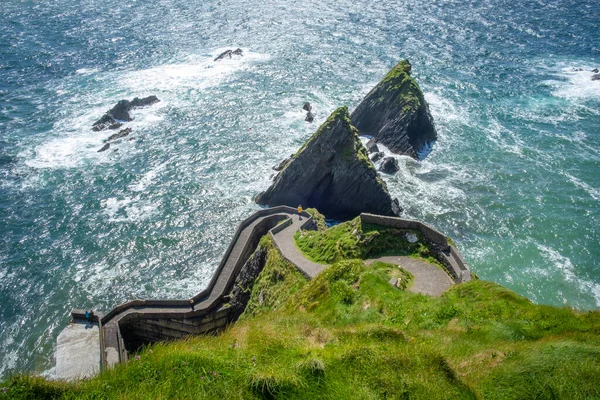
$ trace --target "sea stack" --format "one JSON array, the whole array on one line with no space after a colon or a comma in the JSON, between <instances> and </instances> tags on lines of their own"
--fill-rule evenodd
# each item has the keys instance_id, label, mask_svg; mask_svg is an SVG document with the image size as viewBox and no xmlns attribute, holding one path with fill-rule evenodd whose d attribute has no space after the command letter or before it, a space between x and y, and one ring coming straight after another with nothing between
<instances>
[{"instance_id":1,"label":"sea stack","mask_svg":"<svg viewBox=\"0 0 600 400\"><path fill-rule=\"evenodd\" d=\"M311 207L316 208L330 218L343 220L355 217L363 212L392 216L400 214L400 209L397 200L392 200L385 184L380 177L369 159L368 155L358 136L358 131L351 123L347 107L340 107L319 128L290 160L274 179L274 183L267 190L256 197L256 203L263 205L276 206L281 205Z\"/></svg>"},{"instance_id":2,"label":"sea stack","mask_svg":"<svg viewBox=\"0 0 600 400\"><path fill-rule=\"evenodd\" d=\"M375 88L371 90L350 116L353 125L359 130L360 134L372 136L375 142L383 144L396 153L410 156L416 159L422 158L423 153L438 138L429 109L419 85L410 75L411 65L408 60L403 60L396 65Z\"/></svg>"}]
</instances>

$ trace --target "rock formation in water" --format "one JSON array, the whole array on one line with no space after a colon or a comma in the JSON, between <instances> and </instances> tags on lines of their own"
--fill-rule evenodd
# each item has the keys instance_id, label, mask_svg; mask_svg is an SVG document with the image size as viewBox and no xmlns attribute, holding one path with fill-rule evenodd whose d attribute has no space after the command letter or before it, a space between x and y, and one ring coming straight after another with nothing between
<instances>
[{"instance_id":1,"label":"rock formation in water","mask_svg":"<svg viewBox=\"0 0 600 400\"><path fill-rule=\"evenodd\" d=\"M312 111L312 107L310 103L306 102L305 102L303 106L303 110L307 111L307 114L305 118L305 121L309 122L313 122L315 115Z\"/></svg>"},{"instance_id":2,"label":"rock formation in water","mask_svg":"<svg viewBox=\"0 0 600 400\"><path fill-rule=\"evenodd\" d=\"M242 56L243 50L240 48L235 49L237 50L227 50L222 53L213 60L215 61L219 61L225 58L225 57L229 57L231 59L233 55Z\"/></svg>"},{"instance_id":3,"label":"rock formation in water","mask_svg":"<svg viewBox=\"0 0 600 400\"><path fill-rule=\"evenodd\" d=\"M283 168L267 191L260 194L255 199L258 204L273 206L281 205L311 207L316 208L330 218L341 219L353 218L363 212L392 216L399 214L400 210L397 200L392 200L385 185L369 159L366 150L360 141L357 129L351 124L347 107L341 107L330 116Z\"/></svg>"},{"instance_id":4,"label":"rock formation in water","mask_svg":"<svg viewBox=\"0 0 600 400\"><path fill-rule=\"evenodd\" d=\"M385 173L392 174L400 170L399 165L397 160L393 157L386 157L379 168L379 170Z\"/></svg>"},{"instance_id":5,"label":"rock formation in water","mask_svg":"<svg viewBox=\"0 0 600 400\"><path fill-rule=\"evenodd\" d=\"M375 88L371 90L351 115L351 121L361 134L371 135L376 142L384 145L397 154L403 154L418 159L419 153L437 139L437 135L429 109L417 82L410 76L411 64L405 59L396 65Z\"/></svg>"},{"instance_id":6,"label":"rock formation in water","mask_svg":"<svg viewBox=\"0 0 600 400\"><path fill-rule=\"evenodd\" d=\"M108 111L98 120L92 125L92 131L101 131L107 129L118 129L123 125L121 121L129 121L133 120L129 113L132 109L148 106L156 103L160 101L156 96L152 95L145 98L135 98L131 101L127 100L120 100L113 108Z\"/></svg>"},{"instance_id":7,"label":"rock formation in water","mask_svg":"<svg viewBox=\"0 0 600 400\"><path fill-rule=\"evenodd\" d=\"M593 80L591 81L600 80L600 74L597 74L593 75L591 79Z\"/></svg>"},{"instance_id":8,"label":"rock formation in water","mask_svg":"<svg viewBox=\"0 0 600 400\"><path fill-rule=\"evenodd\" d=\"M105 140L104 141L105 143L108 142L128 136L132 131L132 129L130 128L126 128L122 130L121 130L117 133L110 136Z\"/></svg>"}]
</instances>

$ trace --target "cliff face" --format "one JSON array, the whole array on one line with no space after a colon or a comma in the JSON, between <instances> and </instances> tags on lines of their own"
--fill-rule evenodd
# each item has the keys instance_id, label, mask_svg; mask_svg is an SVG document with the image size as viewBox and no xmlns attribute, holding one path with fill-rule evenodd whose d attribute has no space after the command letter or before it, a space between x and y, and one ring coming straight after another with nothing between
<instances>
[{"instance_id":1,"label":"cliff face","mask_svg":"<svg viewBox=\"0 0 600 400\"><path fill-rule=\"evenodd\" d=\"M338 219L352 218L364 212L386 215L397 215L400 210L396 201L391 199L386 186L377 173L358 137L358 132L350 121L347 107L341 107L334 112L291 159L291 160L277 176L269 189L256 197L257 204L273 206L281 205L311 207L317 208L328 217Z\"/></svg>"},{"instance_id":2,"label":"cliff face","mask_svg":"<svg viewBox=\"0 0 600 400\"><path fill-rule=\"evenodd\" d=\"M411 64L405 60L397 64L375 88L371 90L351 115L352 124L358 129L361 134L372 135L376 142L383 144L396 153L410 156L418 160L420 152L437 139L437 135L428 106L416 81L410 76Z\"/></svg>"}]
</instances>

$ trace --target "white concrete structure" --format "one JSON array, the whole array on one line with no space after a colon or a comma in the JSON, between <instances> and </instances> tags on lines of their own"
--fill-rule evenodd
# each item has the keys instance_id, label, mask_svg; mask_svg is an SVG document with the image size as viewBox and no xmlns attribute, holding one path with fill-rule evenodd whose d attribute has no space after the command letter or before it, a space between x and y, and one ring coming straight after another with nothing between
<instances>
[{"instance_id":1,"label":"white concrete structure","mask_svg":"<svg viewBox=\"0 0 600 400\"><path fill-rule=\"evenodd\" d=\"M92 324L82 321L70 323L59 335L57 339L56 358L56 367L55 374L57 379L73 380L92 377L100 371L100 331L97 323Z\"/></svg>"}]
</instances>

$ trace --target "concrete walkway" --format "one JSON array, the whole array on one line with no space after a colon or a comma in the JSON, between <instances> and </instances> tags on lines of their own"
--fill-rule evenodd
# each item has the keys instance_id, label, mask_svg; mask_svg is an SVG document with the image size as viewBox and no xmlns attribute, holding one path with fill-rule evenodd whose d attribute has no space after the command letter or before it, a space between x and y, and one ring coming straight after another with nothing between
<instances>
[{"instance_id":1,"label":"concrete walkway","mask_svg":"<svg viewBox=\"0 0 600 400\"><path fill-rule=\"evenodd\" d=\"M365 263L369 265L377 261L385 262L390 264L397 265L413 274L414 278L413 285L407 290L417 293L438 297L451 287L454 283L451 277L442 269L434 265L424 261L410 257L404 256L386 256L378 258L366 260Z\"/></svg>"},{"instance_id":2,"label":"concrete walkway","mask_svg":"<svg viewBox=\"0 0 600 400\"><path fill-rule=\"evenodd\" d=\"M57 339L55 378L60 379L73 380L87 378L94 376L99 372L101 367L100 342L99 327L97 323L92 324L82 321L70 323L59 335Z\"/></svg>"},{"instance_id":3,"label":"concrete walkway","mask_svg":"<svg viewBox=\"0 0 600 400\"><path fill-rule=\"evenodd\" d=\"M369 265L376 261L380 261L400 266L414 275L414 282L408 290L413 292L433 296L439 296L451 287L454 283L451 277L444 270L430 263L410 257L402 256L388 256L375 259L366 260L364 264ZM306 258L295 244L294 235L306 220L306 218L299 220L299 215L291 215L292 223L284 229L276 233L272 236L283 257L294 265L305 275L311 279L315 278L321 271L328 267L328 265L316 263Z\"/></svg>"},{"instance_id":4,"label":"concrete walkway","mask_svg":"<svg viewBox=\"0 0 600 400\"><path fill-rule=\"evenodd\" d=\"M292 224L272 236L283 257L297 267L303 274L311 279L315 278L319 273L325 269L327 265L316 263L307 259L295 245L294 235L306 221L306 217L300 220L298 215L291 215Z\"/></svg>"}]
</instances>

